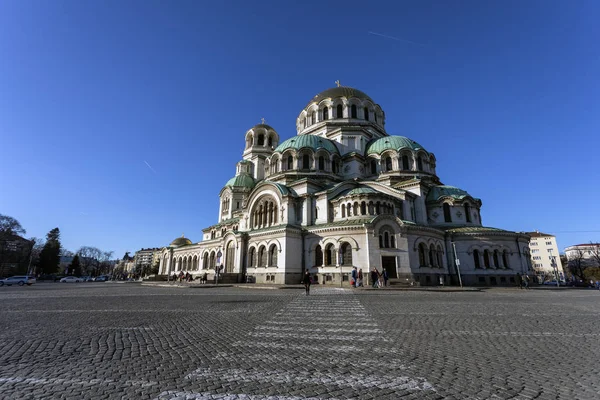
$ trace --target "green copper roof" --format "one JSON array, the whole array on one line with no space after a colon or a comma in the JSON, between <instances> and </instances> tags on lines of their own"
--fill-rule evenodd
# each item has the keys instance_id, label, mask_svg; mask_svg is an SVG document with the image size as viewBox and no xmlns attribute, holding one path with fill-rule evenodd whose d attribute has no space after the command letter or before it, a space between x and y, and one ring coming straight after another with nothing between
<instances>
[{"instance_id":1,"label":"green copper roof","mask_svg":"<svg viewBox=\"0 0 600 400\"><path fill-rule=\"evenodd\" d=\"M361 91L350 87L341 86L328 89L314 96L311 100L307 105L307 106L313 103L319 103L322 99L345 97L349 99L353 97L373 101L368 95Z\"/></svg>"},{"instance_id":2,"label":"green copper roof","mask_svg":"<svg viewBox=\"0 0 600 400\"><path fill-rule=\"evenodd\" d=\"M386 150L390 149L397 150L405 149L418 150L425 150L421 145L411 139L401 136L389 136L377 139L367 144L366 151L366 155L375 154L380 154Z\"/></svg>"},{"instance_id":3,"label":"green copper roof","mask_svg":"<svg viewBox=\"0 0 600 400\"><path fill-rule=\"evenodd\" d=\"M299 150L303 148L309 148L315 151L319 149L324 149L331 153L339 154L339 151L336 146L331 140L317 136L313 135L299 135L286 140L279 145L274 151L282 153L286 150L291 148L292 149Z\"/></svg>"},{"instance_id":4,"label":"green copper roof","mask_svg":"<svg viewBox=\"0 0 600 400\"><path fill-rule=\"evenodd\" d=\"M439 185L437 186L433 186L430 190L427 196L426 201L430 202L434 202L438 200L442 197L451 197L457 199L462 199L465 197L470 196L468 192L456 187L445 185Z\"/></svg>"},{"instance_id":5,"label":"green copper roof","mask_svg":"<svg viewBox=\"0 0 600 400\"><path fill-rule=\"evenodd\" d=\"M480 233L491 232L508 233L512 233L512 232L497 228L489 227L480 227L469 226L465 227L461 227L449 229L445 230L448 232L457 233Z\"/></svg>"},{"instance_id":6,"label":"green copper roof","mask_svg":"<svg viewBox=\"0 0 600 400\"><path fill-rule=\"evenodd\" d=\"M225 186L236 187L241 187L248 188L252 189L255 185L255 181L254 180L249 174L245 173L242 173L232 178L227 182Z\"/></svg>"},{"instance_id":7,"label":"green copper roof","mask_svg":"<svg viewBox=\"0 0 600 400\"><path fill-rule=\"evenodd\" d=\"M346 195L351 195L370 194L379 194L379 192L369 187L358 187L360 188L356 188L349 191Z\"/></svg>"}]
</instances>

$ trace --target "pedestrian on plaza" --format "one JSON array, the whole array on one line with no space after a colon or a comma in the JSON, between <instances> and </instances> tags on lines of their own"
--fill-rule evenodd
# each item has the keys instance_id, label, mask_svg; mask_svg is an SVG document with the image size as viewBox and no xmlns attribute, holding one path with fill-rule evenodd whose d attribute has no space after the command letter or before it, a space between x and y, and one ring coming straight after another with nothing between
<instances>
[{"instance_id":1,"label":"pedestrian on plaza","mask_svg":"<svg viewBox=\"0 0 600 400\"><path fill-rule=\"evenodd\" d=\"M384 287L387 287L388 283L389 276L388 275L387 270L383 269L382 274L383 279L384 283Z\"/></svg>"},{"instance_id":2,"label":"pedestrian on plaza","mask_svg":"<svg viewBox=\"0 0 600 400\"><path fill-rule=\"evenodd\" d=\"M372 286L373 288L377 288L378 280L378 273L376 268L374 267L371 272Z\"/></svg>"},{"instance_id":3,"label":"pedestrian on plaza","mask_svg":"<svg viewBox=\"0 0 600 400\"><path fill-rule=\"evenodd\" d=\"M200 281L204 284L208 283L207 282L208 277L207 272L205 272L202 277L202 281Z\"/></svg>"},{"instance_id":4,"label":"pedestrian on plaza","mask_svg":"<svg viewBox=\"0 0 600 400\"><path fill-rule=\"evenodd\" d=\"M376 269L378 276L378 287L381 288L383 287L384 282L382 273L377 270Z\"/></svg>"},{"instance_id":5,"label":"pedestrian on plaza","mask_svg":"<svg viewBox=\"0 0 600 400\"><path fill-rule=\"evenodd\" d=\"M305 294L308 295L309 295L310 292L311 280L310 274L308 270L306 270L302 282L304 284L305 290Z\"/></svg>"},{"instance_id":6,"label":"pedestrian on plaza","mask_svg":"<svg viewBox=\"0 0 600 400\"><path fill-rule=\"evenodd\" d=\"M174 283L177 281L177 277L176 273L173 273L172 280L173 284Z\"/></svg>"},{"instance_id":7,"label":"pedestrian on plaza","mask_svg":"<svg viewBox=\"0 0 600 400\"><path fill-rule=\"evenodd\" d=\"M354 287L358 287L358 282L357 284L358 276L357 268L353 266L353 269L351 273L351 279L352 277L351 286Z\"/></svg>"},{"instance_id":8,"label":"pedestrian on plaza","mask_svg":"<svg viewBox=\"0 0 600 400\"><path fill-rule=\"evenodd\" d=\"M529 289L530 279L528 275L524 275L523 279L523 283L525 287L525 289Z\"/></svg>"},{"instance_id":9,"label":"pedestrian on plaza","mask_svg":"<svg viewBox=\"0 0 600 400\"><path fill-rule=\"evenodd\" d=\"M363 276L362 267L358 272L358 280L357 287L359 286L363 286Z\"/></svg>"},{"instance_id":10,"label":"pedestrian on plaza","mask_svg":"<svg viewBox=\"0 0 600 400\"><path fill-rule=\"evenodd\" d=\"M517 273L516 276L516 282L520 289L523 289L523 280L520 273Z\"/></svg>"}]
</instances>

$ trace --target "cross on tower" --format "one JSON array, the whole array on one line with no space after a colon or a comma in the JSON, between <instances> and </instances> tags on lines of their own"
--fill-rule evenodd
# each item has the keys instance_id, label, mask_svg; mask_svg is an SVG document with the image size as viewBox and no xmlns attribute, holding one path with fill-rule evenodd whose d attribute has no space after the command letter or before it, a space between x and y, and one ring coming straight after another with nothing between
<instances>
[{"instance_id":1,"label":"cross on tower","mask_svg":"<svg viewBox=\"0 0 600 400\"><path fill-rule=\"evenodd\" d=\"M341 85L339 80L336 80L335 83L337 86L338 87L342 86Z\"/></svg>"},{"instance_id":2,"label":"cross on tower","mask_svg":"<svg viewBox=\"0 0 600 400\"><path fill-rule=\"evenodd\" d=\"M261 123L264 124L265 124L266 120L265 122L265 118L261 118Z\"/></svg>"}]
</instances>

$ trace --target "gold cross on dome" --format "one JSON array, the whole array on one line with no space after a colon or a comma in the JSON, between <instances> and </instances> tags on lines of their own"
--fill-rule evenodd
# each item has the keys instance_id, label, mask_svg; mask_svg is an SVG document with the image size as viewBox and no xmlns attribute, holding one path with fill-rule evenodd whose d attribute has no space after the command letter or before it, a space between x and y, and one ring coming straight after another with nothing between
<instances>
[{"instance_id":1,"label":"gold cross on dome","mask_svg":"<svg viewBox=\"0 0 600 400\"><path fill-rule=\"evenodd\" d=\"M335 83L337 86L338 87L342 86L341 85L339 80L336 80Z\"/></svg>"},{"instance_id":2,"label":"gold cross on dome","mask_svg":"<svg viewBox=\"0 0 600 400\"><path fill-rule=\"evenodd\" d=\"M261 123L264 124L265 124L265 118L261 118Z\"/></svg>"},{"instance_id":3,"label":"gold cross on dome","mask_svg":"<svg viewBox=\"0 0 600 400\"><path fill-rule=\"evenodd\" d=\"M184 238L184 234L183 232L181 237Z\"/></svg>"}]
</instances>

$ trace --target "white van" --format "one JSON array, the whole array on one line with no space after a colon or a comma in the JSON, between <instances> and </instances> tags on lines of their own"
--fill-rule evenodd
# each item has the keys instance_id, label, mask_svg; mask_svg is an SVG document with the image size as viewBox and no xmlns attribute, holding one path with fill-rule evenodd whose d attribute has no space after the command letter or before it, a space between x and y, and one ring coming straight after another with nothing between
<instances>
[{"instance_id":1,"label":"white van","mask_svg":"<svg viewBox=\"0 0 600 400\"><path fill-rule=\"evenodd\" d=\"M32 276L14 276L1 280L0 281L0 286L1 286L5 285L10 286L14 284L19 284L17 285L22 286L26 284L30 286L31 285L35 283L36 283L36 278Z\"/></svg>"}]
</instances>

